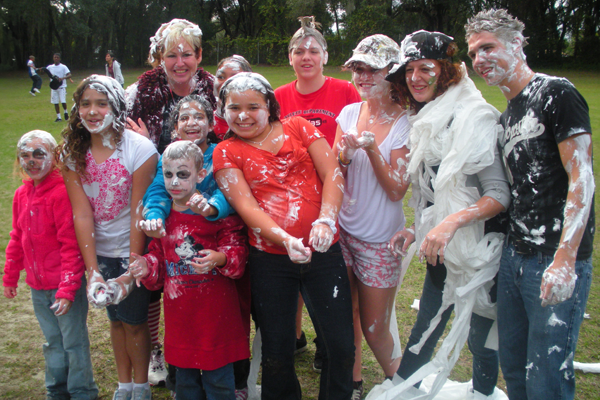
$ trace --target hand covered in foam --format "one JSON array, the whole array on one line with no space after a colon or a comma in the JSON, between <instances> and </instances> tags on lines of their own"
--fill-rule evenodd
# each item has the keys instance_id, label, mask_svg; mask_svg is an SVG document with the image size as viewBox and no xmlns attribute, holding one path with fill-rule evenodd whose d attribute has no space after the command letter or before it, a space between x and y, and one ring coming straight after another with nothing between
<instances>
[{"instance_id":1,"label":"hand covered in foam","mask_svg":"<svg viewBox=\"0 0 600 400\"><path fill-rule=\"evenodd\" d=\"M388 250L396 257L403 257L407 256L407 252L408 248L415 240L415 233L413 229L409 228L406 228L393 235L388 244Z\"/></svg>"},{"instance_id":2,"label":"hand covered in foam","mask_svg":"<svg viewBox=\"0 0 600 400\"><path fill-rule=\"evenodd\" d=\"M291 236L284 241L284 245L292 262L301 264L310 262L312 254L311 250L303 245L302 240Z\"/></svg>"},{"instance_id":3,"label":"hand covered in foam","mask_svg":"<svg viewBox=\"0 0 600 400\"><path fill-rule=\"evenodd\" d=\"M224 253L219 252L212 250L205 249L198 252L198 257L194 257L190 264L198 274L206 274L213 270L216 267L225 265L227 261L227 258Z\"/></svg>"},{"instance_id":4,"label":"hand covered in foam","mask_svg":"<svg viewBox=\"0 0 600 400\"><path fill-rule=\"evenodd\" d=\"M216 214L216 208L212 206L208 203L208 199L201 194L196 193L195 192L187 203L187 204L194 213L207 217Z\"/></svg>"},{"instance_id":5,"label":"hand covered in foam","mask_svg":"<svg viewBox=\"0 0 600 400\"><path fill-rule=\"evenodd\" d=\"M427 258L427 262L433 266L437 266L438 256L440 263L444 263L446 249L449 243L452 239L458 228L458 226L451 215L444 220L430 231L428 232L423 241L419 250L420 259Z\"/></svg>"},{"instance_id":6,"label":"hand covered in foam","mask_svg":"<svg viewBox=\"0 0 600 400\"><path fill-rule=\"evenodd\" d=\"M166 236L166 232L163 223L162 219L158 218L160 219L145 220L139 221L139 227L148 237L157 238L161 238Z\"/></svg>"},{"instance_id":7,"label":"hand covered in foam","mask_svg":"<svg viewBox=\"0 0 600 400\"><path fill-rule=\"evenodd\" d=\"M70 309L72 305L72 301L62 298L57 298L56 300L50 308L56 312L53 313L57 316L61 316L67 314Z\"/></svg>"},{"instance_id":8,"label":"hand covered in foam","mask_svg":"<svg viewBox=\"0 0 600 400\"><path fill-rule=\"evenodd\" d=\"M335 223L332 219L319 219L314 221L312 225L313 226L310 233L309 241L309 245L313 247L317 251L323 253L327 251L330 247L333 241L336 230Z\"/></svg>"},{"instance_id":9,"label":"hand covered in foam","mask_svg":"<svg viewBox=\"0 0 600 400\"><path fill-rule=\"evenodd\" d=\"M129 271L116 278L110 279L106 282L109 288L113 295L110 304L117 305L129 295L133 289L135 280L131 275Z\"/></svg>"},{"instance_id":10,"label":"hand covered in foam","mask_svg":"<svg viewBox=\"0 0 600 400\"><path fill-rule=\"evenodd\" d=\"M88 275L87 296L88 300L90 304L96 308L102 308L107 306L112 300L112 292L98 271L93 271Z\"/></svg>"},{"instance_id":11,"label":"hand covered in foam","mask_svg":"<svg viewBox=\"0 0 600 400\"><path fill-rule=\"evenodd\" d=\"M360 137L355 127L349 129L347 133L343 135L341 140L338 146L340 150L344 159L349 161L353 158L357 150L361 148L365 149L373 145L375 141L374 133L367 131L363 131Z\"/></svg>"},{"instance_id":12,"label":"hand covered in foam","mask_svg":"<svg viewBox=\"0 0 600 400\"><path fill-rule=\"evenodd\" d=\"M570 264L566 261L555 256L554 261L546 269L542 277L540 300L543 307L550 305L555 305L567 300L572 296L577 280L577 276L574 270L574 265Z\"/></svg>"},{"instance_id":13,"label":"hand covered in foam","mask_svg":"<svg viewBox=\"0 0 600 400\"><path fill-rule=\"evenodd\" d=\"M129 266L129 271L131 275L135 278L137 286L140 287L140 280L145 278L148 276L149 272L146 259L138 254L131 252L131 256L134 260Z\"/></svg>"}]
</instances>

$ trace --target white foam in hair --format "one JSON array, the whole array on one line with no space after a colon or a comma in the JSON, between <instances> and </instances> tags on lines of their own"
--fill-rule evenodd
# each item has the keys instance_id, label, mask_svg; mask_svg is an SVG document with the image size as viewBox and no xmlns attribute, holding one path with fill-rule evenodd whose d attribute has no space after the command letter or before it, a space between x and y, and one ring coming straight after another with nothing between
<instances>
[{"instance_id":1,"label":"white foam in hair","mask_svg":"<svg viewBox=\"0 0 600 400\"><path fill-rule=\"evenodd\" d=\"M202 151L198 146L191 141L187 140L181 140L172 143L168 145L164 152L162 156L164 160L171 160L190 159L194 161L197 171L200 171L203 167L203 163L204 159Z\"/></svg>"},{"instance_id":2,"label":"white foam in hair","mask_svg":"<svg viewBox=\"0 0 600 400\"><path fill-rule=\"evenodd\" d=\"M41 130L33 130L24 134L19 140L17 144L17 149L21 150L24 148L33 140L39 139L44 143L49 150L53 150L57 145L55 138L49 133L45 131Z\"/></svg>"},{"instance_id":3,"label":"white foam in hair","mask_svg":"<svg viewBox=\"0 0 600 400\"><path fill-rule=\"evenodd\" d=\"M149 62L154 64L154 54L161 51L162 48L167 49L169 48L168 44L174 39L170 37L171 30L178 25L185 26L181 31L183 36L202 38L202 31L199 26L185 19L178 19L176 18L167 23L163 23L153 36L150 39L150 47Z\"/></svg>"},{"instance_id":4,"label":"white foam in hair","mask_svg":"<svg viewBox=\"0 0 600 400\"><path fill-rule=\"evenodd\" d=\"M114 79L110 77L102 75L92 75L84 80L86 87L107 95L109 103L115 116L112 126L115 131L120 132L124 131L127 116L126 113L124 93L123 86ZM77 114L79 111L79 105L77 104L73 106L77 108Z\"/></svg>"},{"instance_id":5,"label":"white foam in hair","mask_svg":"<svg viewBox=\"0 0 600 400\"><path fill-rule=\"evenodd\" d=\"M223 84L222 91L224 91L226 97L231 92L244 92L248 90L257 91L265 95L274 91L268 81L260 74L247 72L242 72L231 77Z\"/></svg>"},{"instance_id":6,"label":"white foam in hair","mask_svg":"<svg viewBox=\"0 0 600 400\"><path fill-rule=\"evenodd\" d=\"M301 26L295 33L290 41L288 48L288 52L290 52L297 47L297 43L302 41L305 37L313 37L319 44L322 47L323 51L327 51L327 43L325 39L321 33L316 29L321 27L321 24L316 21L314 16L305 16L297 18L301 22Z\"/></svg>"}]
</instances>

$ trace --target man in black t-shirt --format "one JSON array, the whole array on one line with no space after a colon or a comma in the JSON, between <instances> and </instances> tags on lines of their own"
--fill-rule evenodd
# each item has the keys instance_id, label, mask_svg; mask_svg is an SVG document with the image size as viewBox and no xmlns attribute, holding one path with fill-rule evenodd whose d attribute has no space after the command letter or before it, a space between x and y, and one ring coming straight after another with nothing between
<instances>
[{"instance_id":1,"label":"man in black t-shirt","mask_svg":"<svg viewBox=\"0 0 600 400\"><path fill-rule=\"evenodd\" d=\"M498 137L511 187L512 202L509 211L509 231L500 266L498 288L499 355L509 397L513 399L573 399L575 388L573 358L591 282L591 260L594 229L594 180L592 168L591 129L587 103L568 80L535 73L527 65L523 51L526 41L523 35L524 24L503 10L482 11L468 21L466 26L470 57L475 71L490 85L498 86L509 102L500 120L505 132Z\"/></svg>"}]
</instances>

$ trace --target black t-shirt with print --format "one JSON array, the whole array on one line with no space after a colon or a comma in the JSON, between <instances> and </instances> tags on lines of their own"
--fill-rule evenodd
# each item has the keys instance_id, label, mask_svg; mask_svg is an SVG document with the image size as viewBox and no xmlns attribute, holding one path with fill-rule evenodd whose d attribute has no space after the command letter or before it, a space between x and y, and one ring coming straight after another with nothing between
<instances>
[{"instance_id":1,"label":"black t-shirt with print","mask_svg":"<svg viewBox=\"0 0 600 400\"><path fill-rule=\"evenodd\" d=\"M558 247L563 227L564 210L568 189L568 177L561 160L557 144L574 135L586 132L591 133L587 102L567 79L536 74L529 84L514 98L508 102L507 108L500 118L504 131L499 138L503 159L507 167L511 189L510 221L509 232L511 236L526 242L532 247L552 256ZM592 252L594 229L594 201L577 256L578 260L589 258Z\"/></svg>"}]
</instances>

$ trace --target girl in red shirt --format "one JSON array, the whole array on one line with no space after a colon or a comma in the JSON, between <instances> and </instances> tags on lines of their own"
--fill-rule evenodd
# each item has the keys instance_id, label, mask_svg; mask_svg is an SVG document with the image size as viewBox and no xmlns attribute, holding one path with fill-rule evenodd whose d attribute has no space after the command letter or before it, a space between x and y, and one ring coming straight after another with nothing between
<instances>
[{"instance_id":1,"label":"girl in red shirt","mask_svg":"<svg viewBox=\"0 0 600 400\"><path fill-rule=\"evenodd\" d=\"M304 119L297 117L279 121L279 106L269 83L260 75L253 73L240 73L226 81L220 92L222 112L230 128L226 140L217 145L213 162L216 179L225 196L249 227L251 248L249 262L253 303L262 337L262 399L301 399L301 390L294 371L295 319L299 290L304 298L318 335L323 340L324 360L320 391L329 399L349 399L352 392L352 368L354 357L351 300L348 279L338 240L336 221L342 198L344 180L334 155L320 132Z\"/></svg>"}]
</instances>

